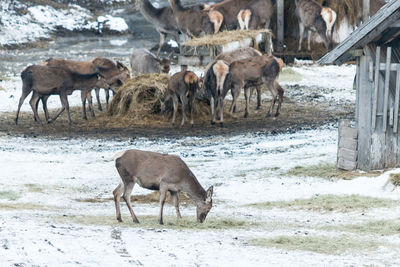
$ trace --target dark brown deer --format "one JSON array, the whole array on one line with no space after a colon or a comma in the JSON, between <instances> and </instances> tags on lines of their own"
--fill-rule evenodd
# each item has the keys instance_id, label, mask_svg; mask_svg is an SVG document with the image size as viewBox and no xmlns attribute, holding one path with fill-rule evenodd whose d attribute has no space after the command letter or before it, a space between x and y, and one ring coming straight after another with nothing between
<instances>
[{"instance_id":1,"label":"dark brown deer","mask_svg":"<svg viewBox=\"0 0 400 267\"><path fill-rule=\"evenodd\" d=\"M177 43L180 44L179 33L179 28L172 10L171 7L167 7L157 8L152 5L149 0L137 0L136 3L140 11L146 20L153 24L160 35L159 47L156 53L157 57L158 56L165 41L167 34L171 34L174 38Z\"/></svg>"},{"instance_id":2,"label":"dark brown deer","mask_svg":"<svg viewBox=\"0 0 400 267\"><path fill-rule=\"evenodd\" d=\"M217 33L221 26L222 22L224 18L220 12L213 10L198 10L191 8L186 8L182 5L180 0L169 0L171 7L176 18L179 30L184 34L186 40L193 37L198 37L202 34L210 34Z\"/></svg>"},{"instance_id":3,"label":"dark brown deer","mask_svg":"<svg viewBox=\"0 0 400 267\"><path fill-rule=\"evenodd\" d=\"M301 51L302 39L303 39L304 31L307 30L308 34L308 49L310 52L311 48L310 44L311 42L311 36L312 32L317 32L322 39L327 50L331 50L333 46L332 33L333 35L333 28L336 18L336 13L329 8L324 8L317 2L313 0L295 0L296 6L296 15L298 19L299 23L299 29L300 33L298 51Z\"/></svg>"},{"instance_id":4,"label":"dark brown deer","mask_svg":"<svg viewBox=\"0 0 400 267\"><path fill-rule=\"evenodd\" d=\"M168 191L170 192L174 205L176 209L177 217L181 218L179 207L178 193L181 191L185 192L195 203L197 208L197 221L203 223L212 206L213 185L206 192L203 188L183 160L178 156L138 150L127 150L116 154L114 158L115 164L122 181L113 192L116 210L116 216L118 221L122 221L119 205L121 194L126 203L134 223L140 223L131 207L130 196L135 184L137 184L144 188L152 190L158 190L160 193L160 210L158 220L159 224L163 224L163 208Z\"/></svg>"},{"instance_id":5,"label":"dark brown deer","mask_svg":"<svg viewBox=\"0 0 400 267\"><path fill-rule=\"evenodd\" d=\"M191 117L190 123L192 127L194 123L193 116L194 101L195 101L197 89L199 88L199 80L195 73L191 71L183 70L183 71L176 73L170 78L168 84L168 88L164 100L161 104L161 112L165 113L165 102L172 98L173 107L172 124L173 126L175 122L176 113L178 108L179 99L182 104L182 119L181 126L183 126L185 122L186 118L186 109L187 105L189 105Z\"/></svg>"},{"instance_id":6,"label":"dark brown deer","mask_svg":"<svg viewBox=\"0 0 400 267\"><path fill-rule=\"evenodd\" d=\"M241 30L257 29L261 28L268 29L270 24L271 19L273 14L273 8L271 0L254 0L248 4L242 9L238 13L237 17L239 24Z\"/></svg>"},{"instance_id":7,"label":"dark brown deer","mask_svg":"<svg viewBox=\"0 0 400 267\"><path fill-rule=\"evenodd\" d=\"M221 13L224 19L223 23L222 24L222 28L229 30L236 29L237 27L237 16L240 10L251 2L253 0L227 0L211 5L206 5L204 6L204 10L213 10L217 11Z\"/></svg>"},{"instance_id":8,"label":"dark brown deer","mask_svg":"<svg viewBox=\"0 0 400 267\"><path fill-rule=\"evenodd\" d=\"M211 117L211 125L215 124L217 106L219 109L220 124L222 128L224 124L223 115L224 100L227 90L224 89L226 85L225 80L230 76L229 69L229 64L222 60L216 60L208 69L205 76L204 81L204 88L208 98L210 99Z\"/></svg>"},{"instance_id":9,"label":"dark brown deer","mask_svg":"<svg viewBox=\"0 0 400 267\"><path fill-rule=\"evenodd\" d=\"M101 87L109 87L97 68L94 73L84 74L78 72L74 72L64 68L52 67L36 65L33 65L26 68L21 74L22 84L23 82L22 93L19 103L15 120L16 125L18 122L18 117L21 105L22 105L26 97L33 91L35 91L30 101L31 107L34 113L34 117L39 124L43 125L37 113L37 103L40 97L52 95L59 95L60 97L63 108L57 113L56 118L65 108L67 112L69 124L72 125L69 109L69 105L67 95L73 91L84 88L92 88L102 82Z\"/></svg>"},{"instance_id":10,"label":"dark brown deer","mask_svg":"<svg viewBox=\"0 0 400 267\"><path fill-rule=\"evenodd\" d=\"M233 99L230 109L231 114L242 89L243 88L245 92L246 108L244 118L248 117L249 113L250 87L263 84L269 89L273 97L271 105L267 113L266 117L269 117L273 111L276 100L279 94L279 102L275 117L279 116L281 104L283 97L283 89L279 86L278 86L276 81L283 66L283 61L272 56L266 55L258 56L242 60L235 61L230 64L230 73L229 86L226 87L226 90L232 89Z\"/></svg>"},{"instance_id":11,"label":"dark brown deer","mask_svg":"<svg viewBox=\"0 0 400 267\"><path fill-rule=\"evenodd\" d=\"M132 54L130 58L130 62L132 71L132 75L138 75L150 73L164 73L168 74L170 70L171 61L173 54L172 52L167 58L161 58L155 55L148 50L143 48L133 50Z\"/></svg>"}]
</instances>

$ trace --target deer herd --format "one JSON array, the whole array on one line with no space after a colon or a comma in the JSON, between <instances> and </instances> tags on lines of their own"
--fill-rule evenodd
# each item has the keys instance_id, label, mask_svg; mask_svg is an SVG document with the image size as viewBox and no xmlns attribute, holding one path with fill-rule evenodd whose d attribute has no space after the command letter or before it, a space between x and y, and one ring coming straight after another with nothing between
<instances>
[{"instance_id":1,"label":"deer herd","mask_svg":"<svg viewBox=\"0 0 400 267\"><path fill-rule=\"evenodd\" d=\"M233 99L228 112L235 112L237 100L243 89L246 101L244 118L248 117L250 100L254 87L257 92L257 108L261 108L261 86L265 85L272 94L272 100L265 117L279 115L283 98L284 91L277 81L283 66L282 59L269 55L264 55L254 48L242 48L231 52L218 55L206 68L203 77L199 78L195 73L184 68L170 77L164 99L161 99L161 111L165 110L166 102L172 100L172 121L174 125L179 102L182 103L182 126L186 120L186 107L190 108L190 123L193 127L193 109L197 91L201 91L209 99L210 107L211 125L217 122L217 110L221 127L223 123L224 98L230 90ZM136 4L144 18L152 23L160 35L159 47L155 55L146 49L135 49L130 56L131 74L136 75L148 73L169 73L172 54L165 58L158 57L168 33L180 44L179 34L183 34L185 40L207 34L215 34L222 30L269 28L273 12L272 0L226 0L212 5L202 4L184 6L180 0L169 0L170 6L159 8L152 5L149 0L137 0ZM86 100L88 102L92 117L95 117L92 104L91 91L95 89L100 111L102 109L99 97L99 88L105 88L107 107L110 89L113 93L130 78L130 71L124 64L104 58L98 57L88 61L76 61L50 58L37 65L30 65L21 72L22 91L15 120L17 125L20 108L26 97L32 92L30 103L36 121L42 126L42 122L38 115L38 105L41 100L47 123L54 121L66 109L68 121L72 125L69 108L68 97L75 90L81 90L83 119L87 119L86 112ZM129 150L116 154L115 164L122 181L113 192L118 222L121 221L119 203L121 195L128 207L134 222L138 222L130 204L130 195L135 183L146 189L160 190L160 206L159 223L163 224L163 207L167 192L170 192L176 209L177 216L181 217L179 209L178 191L184 191L193 199L197 207L197 220L203 222L212 206L213 187L204 190L188 167L179 157L136 150ZM308 34L308 50L310 50L311 32L317 32L323 41L327 49L331 49L333 28L336 18L336 13L328 7L323 7L314 0L295 0L300 35L298 50L301 50L302 38L305 30ZM62 107L54 117L50 117L47 108L47 99L52 95L59 95ZM274 105L279 98L278 106L274 114Z\"/></svg>"}]
</instances>

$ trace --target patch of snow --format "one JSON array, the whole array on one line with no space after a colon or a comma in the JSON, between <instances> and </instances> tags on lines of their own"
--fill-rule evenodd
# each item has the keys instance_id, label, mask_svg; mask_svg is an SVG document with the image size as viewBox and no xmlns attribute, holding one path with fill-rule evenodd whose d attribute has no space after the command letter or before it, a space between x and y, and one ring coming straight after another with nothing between
<instances>
[{"instance_id":1,"label":"patch of snow","mask_svg":"<svg viewBox=\"0 0 400 267\"><path fill-rule=\"evenodd\" d=\"M174 40L170 39L167 43L169 43L167 44L174 48L177 48L178 47L178 43Z\"/></svg>"}]
</instances>

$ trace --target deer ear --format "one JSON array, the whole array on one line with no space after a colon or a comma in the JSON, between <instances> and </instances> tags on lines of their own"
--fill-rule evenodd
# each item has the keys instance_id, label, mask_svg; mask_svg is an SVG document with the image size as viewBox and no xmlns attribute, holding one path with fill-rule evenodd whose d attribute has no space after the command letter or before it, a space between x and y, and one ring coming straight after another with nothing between
<instances>
[{"instance_id":1,"label":"deer ear","mask_svg":"<svg viewBox=\"0 0 400 267\"><path fill-rule=\"evenodd\" d=\"M207 201L211 201L213 193L213 186L211 186L207 191L207 195L206 199Z\"/></svg>"}]
</instances>

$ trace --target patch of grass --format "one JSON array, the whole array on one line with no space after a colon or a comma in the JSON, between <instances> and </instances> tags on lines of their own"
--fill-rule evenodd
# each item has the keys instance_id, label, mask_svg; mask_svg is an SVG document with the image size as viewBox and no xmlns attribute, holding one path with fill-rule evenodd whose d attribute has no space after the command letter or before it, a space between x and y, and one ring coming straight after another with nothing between
<instances>
[{"instance_id":1,"label":"patch of grass","mask_svg":"<svg viewBox=\"0 0 400 267\"><path fill-rule=\"evenodd\" d=\"M381 175L382 173L378 171L373 171L365 173L366 172L350 171L345 171L336 169L336 164L332 163L320 163L316 165L306 166L297 166L287 171L285 174L289 176L310 177L314 177L330 179L332 178L339 179L343 179L348 180L363 176L370 177L375 177Z\"/></svg>"},{"instance_id":2,"label":"patch of grass","mask_svg":"<svg viewBox=\"0 0 400 267\"><path fill-rule=\"evenodd\" d=\"M254 207L264 209L269 209L276 208L298 210L323 211L333 211L346 213L347 212L351 212L357 210L366 210L374 208L387 208L394 207L398 205L396 201L388 199L375 198L362 196L358 195L345 195L341 196L335 195L320 195L307 199L296 199L292 201L281 201L269 202L257 203L246 205Z\"/></svg>"},{"instance_id":3,"label":"patch of grass","mask_svg":"<svg viewBox=\"0 0 400 267\"><path fill-rule=\"evenodd\" d=\"M133 223L130 216L123 217L123 222L118 222L114 216L89 216L83 215L81 216L66 216L58 217L57 221L61 223L73 223L86 225L107 226L137 227L141 228L172 229L199 229L203 230L214 229L220 230L235 229L246 229L259 226L262 224L241 220L235 220L227 218L207 218L203 224L197 222L195 217L183 217L182 219L178 219L174 216L164 216L164 225L158 225L158 216L137 216L140 222L139 224Z\"/></svg>"},{"instance_id":4,"label":"patch of grass","mask_svg":"<svg viewBox=\"0 0 400 267\"><path fill-rule=\"evenodd\" d=\"M390 183L391 184L396 187L399 187L400 185L400 173L393 173L391 174L390 175L388 181L385 183L384 188Z\"/></svg>"},{"instance_id":5,"label":"patch of grass","mask_svg":"<svg viewBox=\"0 0 400 267\"><path fill-rule=\"evenodd\" d=\"M16 193L18 192L10 191L0 191L0 199L14 200L16 200L20 198L20 194Z\"/></svg>"},{"instance_id":6,"label":"patch of grass","mask_svg":"<svg viewBox=\"0 0 400 267\"><path fill-rule=\"evenodd\" d=\"M279 82L298 82L302 80L302 78L301 74L295 71L291 68L283 68L283 69L279 76Z\"/></svg>"},{"instance_id":7,"label":"patch of grass","mask_svg":"<svg viewBox=\"0 0 400 267\"><path fill-rule=\"evenodd\" d=\"M12 203L14 204L8 203L0 203L0 210L59 210L62 208L55 206L51 206L38 204L24 203Z\"/></svg>"},{"instance_id":8,"label":"patch of grass","mask_svg":"<svg viewBox=\"0 0 400 267\"><path fill-rule=\"evenodd\" d=\"M249 244L253 246L270 247L274 247L279 249L288 250L298 250L309 251L318 253L336 255L351 251L359 252L361 250L367 250L376 249L380 244L373 241L360 240L343 235L343 236L334 237L320 236L281 236L273 238L265 239L267 238L259 238L250 240Z\"/></svg>"},{"instance_id":9,"label":"patch of grass","mask_svg":"<svg viewBox=\"0 0 400 267\"><path fill-rule=\"evenodd\" d=\"M43 188L40 185L36 184L25 184L24 187L30 192L43 192Z\"/></svg>"},{"instance_id":10,"label":"patch of grass","mask_svg":"<svg viewBox=\"0 0 400 267\"><path fill-rule=\"evenodd\" d=\"M372 221L364 223L356 224L336 225L332 225L321 227L321 229L325 230L329 230L347 232L365 234L389 235L400 234L400 220L378 220L376 221Z\"/></svg>"}]
</instances>

